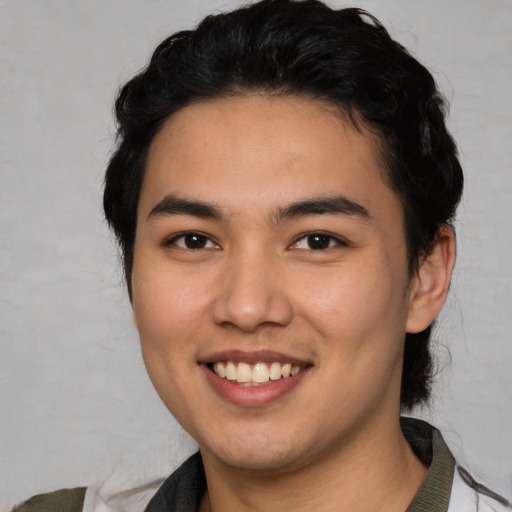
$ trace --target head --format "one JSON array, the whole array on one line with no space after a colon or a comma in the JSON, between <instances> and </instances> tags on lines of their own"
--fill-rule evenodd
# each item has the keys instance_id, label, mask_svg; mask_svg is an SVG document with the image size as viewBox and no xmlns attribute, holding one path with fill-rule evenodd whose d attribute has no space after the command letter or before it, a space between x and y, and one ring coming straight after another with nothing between
<instances>
[{"instance_id":1,"label":"head","mask_svg":"<svg viewBox=\"0 0 512 512\"><path fill-rule=\"evenodd\" d=\"M317 1L265 0L230 13L207 17L195 30L176 33L160 44L146 69L123 86L117 100L118 144L107 169L104 202L106 217L117 237L122 251L125 276L130 297L138 205L150 147L167 120L188 106L205 101L259 94L275 97L318 100L334 108L358 130L367 129L375 136L386 180L399 199L403 210L408 271L412 276L424 257L432 251L441 229L452 221L462 190L463 179L454 143L446 129L444 121L444 104L431 74L399 44L391 39L380 23L370 15L358 9L334 10ZM432 325L420 332L406 334L400 403L407 409L428 400L432 375L432 362L429 346Z\"/></svg>"}]
</instances>

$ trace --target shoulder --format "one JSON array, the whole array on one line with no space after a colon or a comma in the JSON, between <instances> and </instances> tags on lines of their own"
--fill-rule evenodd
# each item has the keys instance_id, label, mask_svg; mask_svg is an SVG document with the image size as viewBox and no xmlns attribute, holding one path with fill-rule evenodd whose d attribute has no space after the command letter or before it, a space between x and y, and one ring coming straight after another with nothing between
<instances>
[{"instance_id":1,"label":"shoulder","mask_svg":"<svg viewBox=\"0 0 512 512\"><path fill-rule=\"evenodd\" d=\"M463 468L458 465L439 431L424 421L411 418L401 418L401 424L403 433L416 455L429 469L426 477L407 512L430 510L437 510L446 512L512 512L512 506L509 501L478 482Z\"/></svg>"},{"instance_id":2,"label":"shoulder","mask_svg":"<svg viewBox=\"0 0 512 512\"><path fill-rule=\"evenodd\" d=\"M454 474L451 497L448 512L512 512L512 504L502 497L481 484L475 481L471 475L463 468L457 467Z\"/></svg>"},{"instance_id":3,"label":"shoulder","mask_svg":"<svg viewBox=\"0 0 512 512\"><path fill-rule=\"evenodd\" d=\"M93 486L70 489L63 489L50 493L37 495L15 507L11 512L139 512L143 510L147 512L171 512L176 510L191 511L197 510L206 486L204 471L200 454L196 452L165 480L156 480L144 485L124 491L118 492L111 486L107 485Z\"/></svg>"},{"instance_id":4,"label":"shoulder","mask_svg":"<svg viewBox=\"0 0 512 512\"><path fill-rule=\"evenodd\" d=\"M84 487L70 489L64 489L49 493L37 495L17 506L11 512L82 512L86 488Z\"/></svg>"}]
</instances>

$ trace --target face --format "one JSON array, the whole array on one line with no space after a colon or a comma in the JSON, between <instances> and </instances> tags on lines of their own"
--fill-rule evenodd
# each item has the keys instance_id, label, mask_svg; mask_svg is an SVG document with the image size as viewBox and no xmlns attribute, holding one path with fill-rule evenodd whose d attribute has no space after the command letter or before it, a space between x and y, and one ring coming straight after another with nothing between
<instances>
[{"instance_id":1,"label":"face","mask_svg":"<svg viewBox=\"0 0 512 512\"><path fill-rule=\"evenodd\" d=\"M402 208L398 197L387 185L375 138L363 127L359 131L326 104L308 99L249 96L192 104L170 118L155 138L150 149L139 205L132 280L134 317L139 330L144 360L153 384L169 410L198 443L204 458L231 466L256 470L284 470L304 465L375 438L383 424L398 420L402 352L411 299Z\"/></svg>"}]
</instances>

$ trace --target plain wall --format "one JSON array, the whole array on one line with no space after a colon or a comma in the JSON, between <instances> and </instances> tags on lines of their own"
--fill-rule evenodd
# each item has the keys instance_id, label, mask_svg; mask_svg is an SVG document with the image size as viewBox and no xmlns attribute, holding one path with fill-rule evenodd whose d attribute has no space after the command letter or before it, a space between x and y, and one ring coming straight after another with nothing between
<instances>
[{"instance_id":1,"label":"plain wall","mask_svg":"<svg viewBox=\"0 0 512 512\"><path fill-rule=\"evenodd\" d=\"M35 493L68 486L85 485L108 478L121 488L167 474L195 448L160 403L146 376L113 241L101 217L101 179L113 142L112 102L118 87L145 64L156 44L169 33L194 25L205 13L241 4L235 1L89 0L83 2L60 0L0 0L0 508ZM512 222L512 88L512 2L508 0L386 0L368 0L357 3L378 16L391 33L431 69L451 104L449 126L458 142L467 185L457 225L459 254L450 297L436 334L441 369L431 408L421 413L441 428L460 462L499 491L512 495L512 336L511 296Z\"/></svg>"}]
</instances>

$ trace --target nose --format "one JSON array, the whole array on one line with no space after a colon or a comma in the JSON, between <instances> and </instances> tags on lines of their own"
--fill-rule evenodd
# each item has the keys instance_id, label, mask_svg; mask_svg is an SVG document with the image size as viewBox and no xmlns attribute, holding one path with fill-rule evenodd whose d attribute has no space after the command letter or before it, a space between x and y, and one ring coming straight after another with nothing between
<instances>
[{"instance_id":1,"label":"nose","mask_svg":"<svg viewBox=\"0 0 512 512\"><path fill-rule=\"evenodd\" d=\"M264 255L246 254L229 263L229 268L223 277L223 281L213 303L212 313L215 323L219 325L233 325L246 332L253 332L263 325L285 326L290 322L293 316L292 304L287 296L282 276L277 264Z\"/></svg>"}]
</instances>

